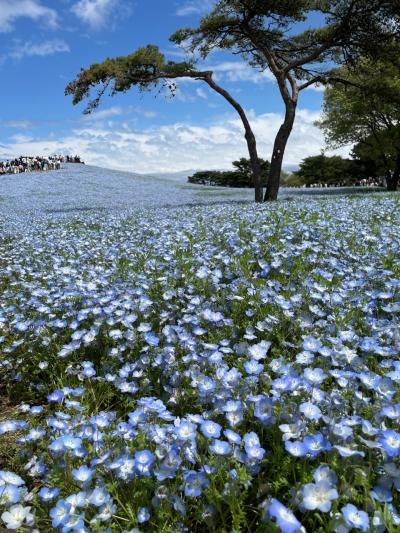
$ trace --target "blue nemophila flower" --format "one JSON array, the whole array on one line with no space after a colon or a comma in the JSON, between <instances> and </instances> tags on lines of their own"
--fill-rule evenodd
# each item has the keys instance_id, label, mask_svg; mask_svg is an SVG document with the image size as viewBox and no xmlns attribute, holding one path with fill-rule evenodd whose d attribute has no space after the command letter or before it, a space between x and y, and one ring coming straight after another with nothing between
<instances>
[{"instance_id":1,"label":"blue nemophila flower","mask_svg":"<svg viewBox=\"0 0 400 533\"><path fill-rule=\"evenodd\" d=\"M148 418L148 414L143 410L145 409L136 409L135 411L128 414L130 424L135 427L146 420Z\"/></svg>"},{"instance_id":2,"label":"blue nemophila flower","mask_svg":"<svg viewBox=\"0 0 400 533\"><path fill-rule=\"evenodd\" d=\"M16 420L10 419L3 422L0 422L0 435L5 433L17 431L23 429L28 426L28 422L20 420Z\"/></svg>"},{"instance_id":3,"label":"blue nemophila flower","mask_svg":"<svg viewBox=\"0 0 400 533\"><path fill-rule=\"evenodd\" d=\"M196 435L197 431L197 426L186 420L182 419L174 422L175 427L175 431L179 439L185 441L194 439Z\"/></svg>"},{"instance_id":4,"label":"blue nemophila flower","mask_svg":"<svg viewBox=\"0 0 400 533\"><path fill-rule=\"evenodd\" d=\"M202 314L204 319L211 322L216 323L221 322L225 319L224 318L223 314L220 312L215 312L210 309L206 309Z\"/></svg>"},{"instance_id":5,"label":"blue nemophila flower","mask_svg":"<svg viewBox=\"0 0 400 533\"><path fill-rule=\"evenodd\" d=\"M214 453L218 455L228 455L231 451L231 447L228 442L216 439L212 443L209 447L210 450Z\"/></svg>"},{"instance_id":6,"label":"blue nemophila flower","mask_svg":"<svg viewBox=\"0 0 400 533\"><path fill-rule=\"evenodd\" d=\"M150 514L149 510L145 507L141 507L143 508L140 508L137 514L137 519L140 525L141 524L147 522L150 518Z\"/></svg>"},{"instance_id":7,"label":"blue nemophila flower","mask_svg":"<svg viewBox=\"0 0 400 533\"><path fill-rule=\"evenodd\" d=\"M315 384L317 385L323 382L327 377L327 376L324 371L320 368L305 368L303 374L306 380L310 382L311 384Z\"/></svg>"},{"instance_id":8,"label":"blue nemophila flower","mask_svg":"<svg viewBox=\"0 0 400 533\"><path fill-rule=\"evenodd\" d=\"M381 435L379 439L379 443L380 443L383 449L389 457L396 457L400 455L400 433L390 429L385 429L387 430L382 430Z\"/></svg>"},{"instance_id":9,"label":"blue nemophila flower","mask_svg":"<svg viewBox=\"0 0 400 533\"><path fill-rule=\"evenodd\" d=\"M216 386L216 382L212 379L208 377L204 377L201 382L198 383L198 388L200 393L203 394L208 394L215 390Z\"/></svg>"},{"instance_id":10,"label":"blue nemophila flower","mask_svg":"<svg viewBox=\"0 0 400 533\"><path fill-rule=\"evenodd\" d=\"M388 512L390 513L391 520L392 520L394 525L396 526L400 526L400 513L391 503L387 505Z\"/></svg>"},{"instance_id":11,"label":"blue nemophila flower","mask_svg":"<svg viewBox=\"0 0 400 533\"><path fill-rule=\"evenodd\" d=\"M220 425L210 420L207 420L201 424L200 428L204 436L208 438L219 438L221 433L221 429L222 429Z\"/></svg>"},{"instance_id":12,"label":"blue nemophila flower","mask_svg":"<svg viewBox=\"0 0 400 533\"><path fill-rule=\"evenodd\" d=\"M31 512L31 507L27 506L25 507L21 505L13 505L6 511L1 514L1 518L9 530L15 530L19 529L24 526L32 527L34 524L34 516Z\"/></svg>"},{"instance_id":13,"label":"blue nemophila flower","mask_svg":"<svg viewBox=\"0 0 400 533\"><path fill-rule=\"evenodd\" d=\"M7 505L16 503L20 501L22 495L21 490L17 485L11 484L3 483L5 484L0 484L0 505L6 506Z\"/></svg>"},{"instance_id":14,"label":"blue nemophila flower","mask_svg":"<svg viewBox=\"0 0 400 533\"><path fill-rule=\"evenodd\" d=\"M81 373L84 377L89 378L94 377L96 374L96 372L93 366L85 366L81 372Z\"/></svg>"},{"instance_id":15,"label":"blue nemophila flower","mask_svg":"<svg viewBox=\"0 0 400 533\"><path fill-rule=\"evenodd\" d=\"M388 377L384 377L379 380L377 388L377 392L387 400L391 400L394 395L395 395L396 391L396 387L393 381Z\"/></svg>"},{"instance_id":16,"label":"blue nemophila flower","mask_svg":"<svg viewBox=\"0 0 400 533\"><path fill-rule=\"evenodd\" d=\"M243 419L243 412L242 401L230 400L223 406L226 418L231 426L235 426L239 424Z\"/></svg>"},{"instance_id":17,"label":"blue nemophila flower","mask_svg":"<svg viewBox=\"0 0 400 533\"><path fill-rule=\"evenodd\" d=\"M250 459L261 460L265 453L265 449L261 447L260 442L258 435L254 432L251 432L244 435L243 440L245 447L246 453Z\"/></svg>"},{"instance_id":18,"label":"blue nemophila flower","mask_svg":"<svg viewBox=\"0 0 400 533\"><path fill-rule=\"evenodd\" d=\"M59 489L55 487L42 487L38 493L38 494L42 500L46 501L50 501L59 495Z\"/></svg>"},{"instance_id":19,"label":"blue nemophila flower","mask_svg":"<svg viewBox=\"0 0 400 533\"><path fill-rule=\"evenodd\" d=\"M223 383L226 387L231 388L233 388L238 385L242 376L242 373L235 367L234 367L224 374L223 379Z\"/></svg>"},{"instance_id":20,"label":"blue nemophila flower","mask_svg":"<svg viewBox=\"0 0 400 533\"><path fill-rule=\"evenodd\" d=\"M150 346L155 347L159 345L160 340L158 336L152 332L146 332L144 335L145 342Z\"/></svg>"},{"instance_id":21,"label":"blue nemophila flower","mask_svg":"<svg viewBox=\"0 0 400 533\"><path fill-rule=\"evenodd\" d=\"M185 496L192 497L197 497L201 495L203 491L209 484L209 480L204 472L199 472L192 470L184 472L184 482L185 480L184 488L184 492Z\"/></svg>"},{"instance_id":22,"label":"blue nemophila flower","mask_svg":"<svg viewBox=\"0 0 400 533\"><path fill-rule=\"evenodd\" d=\"M54 440L48 447L52 451L56 452L71 451L75 451L82 447L82 439L71 434L67 434Z\"/></svg>"},{"instance_id":23,"label":"blue nemophila flower","mask_svg":"<svg viewBox=\"0 0 400 533\"><path fill-rule=\"evenodd\" d=\"M299 406L299 410L307 419L317 421L322 417L322 413L318 406L317 406L311 402L304 402Z\"/></svg>"},{"instance_id":24,"label":"blue nemophila flower","mask_svg":"<svg viewBox=\"0 0 400 533\"><path fill-rule=\"evenodd\" d=\"M50 510L49 514L52 519L52 527L57 528L64 525L67 520L72 512L72 507L70 503L63 499L57 501L56 506Z\"/></svg>"},{"instance_id":25,"label":"blue nemophila flower","mask_svg":"<svg viewBox=\"0 0 400 533\"><path fill-rule=\"evenodd\" d=\"M272 497L271 500L266 502L263 504L264 512L264 520L266 520L268 515L272 518L276 520L277 524L283 533L301 533L305 531L301 524L297 519L292 511L286 507L278 500Z\"/></svg>"},{"instance_id":26,"label":"blue nemophila flower","mask_svg":"<svg viewBox=\"0 0 400 533\"><path fill-rule=\"evenodd\" d=\"M295 457L301 457L305 456L308 452L308 448L307 447L303 442L298 440L294 441L286 440L285 443L285 448L288 453Z\"/></svg>"},{"instance_id":27,"label":"blue nemophila flower","mask_svg":"<svg viewBox=\"0 0 400 533\"><path fill-rule=\"evenodd\" d=\"M176 473L182 462L180 457L178 448L174 446L167 452L160 464L160 468L154 472L156 478L160 481L167 479L173 479Z\"/></svg>"},{"instance_id":28,"label":"blue nemophila flower","mask_svg":"<svg viewBox=\"0 0 400 533\"><path fill-rule=\"evenodd\" d=\"M86 466L87 465L82 465L77 469L73 469L72 472L74 479L79 483L85 484L91 481L92 477L95 472L95 470Z\"/></svg>"},{"instance_id":29,"label":"blue nemophila flower","mask_svg":"<svg viewBox=\"0 0 400 533\"><path fill-rule=\"evenodd\" d=\"M21 486L25 484L25 481L18 475L13 472L8 471L0 470L0 488L2 484L8 484L17 486Z\"/></svg>"},{"instance_id":30,"label":"blue nemophila flower","mask_svg":"<svg viewBox=\"0 0 400 533\"><path fill-rule=\"evenodd\" d=\"M116 471L116 474L118 478L125 480L133 478L135 474L135 459L131 456L127 454L119 457L115 460L110 463L109 468Z\"/></svg>"},{"instance_id":31,"label":"blue nemophila flower","mask_svg":"<svg viewBox=\"0 0 400 533\"><path fill-rule=\"evenodd\" d=\"M310 336L311 337L305 337L303 341L303 349L306 351L314 352L318 352L322 346L322 344L320 340L314 337Z\"/></svg>"},{"instance_id":32,"label":"blue nemophila flower","mask_svg":"<svg viewBox=\"0 0 400 533\"><path fill-rule=\"evenodd\" d=\"M240 445L238 444L240 444L242 440L240 435L232 430L231 429L227 429L223 432L225 436L232 444Z\"/></svg>"},{"instance_id":33,"label":"blue nemophila flower","mask_svg":"<svg viewBox=\"0 0 400 533\"><path fill-rule=\"evenodd\" d=\"M365 453L353 447L342 446L338 445L334 445L334 448L338 450L340 455L343 457L350 457L355 456L364 457Z\"/></svg>"},{"instance_id":34,"label":"blue nemophila flower","mask_svg":"<svg viewBox=\"0 0 400 533\"><path fill-rule=\"evenodd\" d=\"M397 420L400 419L400 403L396 404L391 404L386 406L381 410L380 414L393 420Z\"/></svg>"},{"instance_id":35,"label":"blue nemophila flower","mask_svg":"<svg viewBox=\"0 0 400 533\"><path fill-rule=\"evenodd\" d=\"M308 435L304 438L303 443L307 450L307 452L313 456L315 456L324 451L331 450L332 446L328 440L322 435L322 434L318 433L313 435Z\"/></svg>"},{"instance_id":36,"label":"blue nemophila flower","mask_svg":"<svg viewBox=\"0 0 400 533\"><path fill-rule=\"evenodd\" d=\"M155 461L154 455L148 450L143 450L135 453L135 467L138 474L148 476L152 473L150 470Z\"/></svg>"},{"instance_id":37,"label":"blue nemophila flower","mask_svg":"<svg viewBox=\"0 0 400 533\"><path fill-rule=\"evenodd\" d=\"M39 414L43 412L43 406L33 406L31 407L30 408L30 413L34 415Z\"/></svg>"},{"instance_id":38,"label":"blue nemophila flower","mask_svg":"<svg viewBox=\"0 0 400 533\"><path fill-rule=\"evenodd\" d=\"M251 460L261 461L263 458L265 454L265 449L261 447L257 446L246 446L245 450L248 457Z\"/></svg>"},{"instance_id":39,"label":"blue nemophila flower","mask_svg":"<svg viewBox=\"0 0 400 533\"><path fill-rule=\"evenodd\" d=\"M170 501L174 510L178 512L180 515L185 516L187 513L187 509L185 503L181 497L174 495L170 497Z\"/></svg>"},{"instance_id":40,"label":"blue nemophila flower","mask_svg":"<svg viewBox=\"0 0 400 533\"><path fill-rule=\"evenodd\" d=\"M332 429L333 434L343 440L345 440L350 439L353 435L353 429L348 425L346 421L342 421L333 425L331 429Z\"/></svg>"},{"instance_id":41,"label":"blue nemophila flower","mask_svg":"<svg viewBox=\"0 0 400 533\"><path fill-rule=\"evenodd\" d=\"M138 405L144 407L145 411L149 411L154 412L160 415L166 413L167 409L165 405L161 400L154 397L148 397L144 398L140 398L137 402Z\"/></svg>"},{"instance_id":42,"label":"blue nemophila flower","mask_svg":"<svg viewBox=\"0 0 400 533\"><path fill-rule=\"evenodd\" d=\"M107 492L105 488L100 487L96 487L91 493L89 497L89 502L97 507L100 507L110 502L111 501L111 497L109 493Z\"/></svg>"},{"instance_id":43,"label":"blue nemophila flower","mask_svg":"<svg viewBox=\"0 0 400 533\"><path fill-rule=\"evenodd\" d=\"M69 495L66 499L67 502L70 503L74 510L75 509L81 507L86 507L88 503L88 493L85 491L80 491L80 492Z\"/></svg>"},{"instance_id":44,"label":"blue nemophila flower","mask_svg":"<svg viewBox=\"0 0 400 533\"><path fill-rule=\"evenodd\" d=\"M337 477L334 471L327 465L322 464L314 471L313 476L314 480L318 483L320 481L328 481L331 485L335 485L337 481Z\"/></svg>"},{"instance_id":45,"label":"blue nemophila flower","mask_svg":"<svg viewBox=\"0 0 400 533\"><path fill-rule=\"evenodd\" d=\"M315 356L312 352L306 351L302 351L296 355L296 362L301 365L307 365L313 362Z\"/></svg>"},{"instance_id":46,"label":"blue nemophila flower","mask_svg":"<svg viewBox=\"0 0 400 533\"><path fill-rule=\"evenodd\" d=\"M84 527L84 516L83 514L79 514L74 513L70 515L69 515L67 519L64 521L63 525L62 532L75 531L81 531Z\"/></svg>"},{"instance_id":47,"label":"blue nemophila flower","mask_svg":"<svg viewBox=\"0 0 400 533\"><path fill-rule=\"evenodd\" d=\"M19 440L22 441L26 442L31 441L31 442L36 441L40 439L46 435L46 431L43 427L39 426L36 428L31 428L27 434Z\"/></svg>"},{"instance_id":48,"label":"blue nemophila flower","mask_svg":"<svg viewBox=\"0 0 400 533\"><path fill-rule=\"evenodd\" d=\"M273 408L274 410L274 405L273 400L263 395L260 395L252 398L255 403L254 416L258 419L264 424L271 424L275 421L274 413Z\"/></svg>"},{"instance_id":49,"label":"blue nemophila flower","mask_svg":"<svg viewBox=\"0 0 400 533\"><path fill-rule=\"evenodd\" d=\"M251 359L251 360L245 362L244 365L245 372L251 375L256 375L260 374L263 370L263 365L259 363L255 359Z\"/></svg>"},{"instance_id":50,"label":"blue nemophila flower","mask_svg":"<svg viewBox=\"0 0 400 533\"><path fill-rule=\"evenodd\" d=\"M338 498L338 493L335 487L334 488L328 480L321 480L314 483L305 484L302 490L302 506L308 510L315 510L317 509L323 512L327 512L330 511L332 505L332 501Z\"/></svg>"},{"instance_id":51,"label":"blue nemophila flower","mask_svg":"<svg viewBox=\"0 0 400 533\"><path fill-rule=\"evenodd\" d=\"M392 491L391 491L389 487L385 486L382 484L377 484L370 492L370 494L373 499L382 503L390 503L393 499Z\"/></svg>"},{"instance_id":52,"label":"blue nemophila flower","mask_svg":"<svg viewBox=\"0 0 400 533\"><path fill-rule=\"evenodd\" d=\"M342 507L341 512L344 518L346 525L352 528L360 529L362 531L368 531L370 527L369 516L365 511L360 510L352 504L347 504L346 506Z\"/></svg>"},{"instance_id":53,"label":"blue nemophila flower","mask_svg":"<svg viewBox=\"0 0 400 533\"><path fill-rule=\"evenodd\" d=\"M100 412L99 414L90 418L90 422L96 426L98 428L103 429L109 427L111 422L115 417L115 413L113 412L104 413L106 412Z\"/></svg>"},{"instance_id":54,"label":"blue nemophila flower","mask_svg":"<svg viewBox=\"0 0 400 533\"><path fill-rule=\"evenodd\" d=\"M251 358L258 361L266 358L268 352L271 346L271 343L267 341L261 341L261 342L253 345L248 348L248 352Z\"/></svg>"},{"instance_id":55,"label":"blue nemophila flower","mask_svg":"<svg viewBox=\"0 0 400 533\"><path fill-rule=\"evenodd\" d=\"M251 433L246 433L243 438L244 443L246 447L252 447L256 446L259 447L260 445L260 441L258 435L254 432L249 432Z\"/></svg>"}]
</instances>

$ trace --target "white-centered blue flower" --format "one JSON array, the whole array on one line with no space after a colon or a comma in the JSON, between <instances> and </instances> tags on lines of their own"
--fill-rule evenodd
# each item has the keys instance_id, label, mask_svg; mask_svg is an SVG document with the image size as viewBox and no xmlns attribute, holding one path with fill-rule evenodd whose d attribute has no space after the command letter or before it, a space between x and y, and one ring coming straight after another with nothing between
<instances>
[{"instance_id":1,"label":"white-centered blue flower","mask_svg":"<svg viewBox=\"0 0 400 533\"><path fill-rule=\"evenodd\" d=\"M322 413L318 406L317 406L311 402L302 402L304 403L300 404L299 410L307 419L316 421L320 419L322 417Z\"/></svg>"},{"instance_id":2,"label":"white-centered blue flower","mask_svg":"<svg viewBox=\"0 0 400 533\"><path fill-rule=\"evenodd\" d=\"M266 508L268 515L276 520L277 524L283 533L302 533L305 531L301 524L292 511L285 506L278 500L274 498L270 498L272 499L266 503Z\"/></svg>"},{"instance_id":3,"label":"white-centered blue flower","mask_svg":"<svg viewBox=\"0 0 400 533\"><path fill-rule=\"evenodd\" d=\"M201 424L200 428L204 436L208 438L219 438L221 434L222 429L220 425L210 420L207 420Z\"/></svg>"},{"instance_id":4,"label":"white-centered blue flower","mask_svg":"<svg viewBox=\"0 0 400 533\"><path fill-rule=\"evenodd\" d=\"M143 507L141 508L140 508L137 514L137 519L140 525L141 524L147 522L150 518L150 513L148 509L149 508Z\"/></svg>"},{"instance_id":5,"label":"white-centered blue flower","mask_svg":"<svg viewBox=\"0 0 400 533\"><path fill-rule=\"evenodd\" d=\"M1 518L9 530L15 530L20 529L23 525L29 526L33 526L34 522L34 517L31 511L31 507L25 507L21 505L13 505L6 511L2 513Z\"/></svg>"},{"instance_id":6,"label":"white-centered blue flower","mask_svg":"<svg viewBox=\"0 0 400 533\"><path fill-rule=\"evenodd\" d=\"M324 512L330 511L332 505L332 501L338 498L338 493L335 487L333 487L329 481L322 480L315 483L310 483L303 486L302 493L302 504L305 509L310 510L318 510Z\"/></svg>"},{"instance_id":7,"label":"white-centered blue flower","mask_svg":"<svg viewBox=\"0 0 400 533\"><path fill-rule=\"evenodd\" d=\"M368 514L364 511L360 510L352 504L348 504L342 508L341 512L344 518L346 525L353 528L359 529L362 531L368 531L370 527L370 523Z\"/></svg>"},{"instance_id":8,"label":"white-centered blue flower","mask_svg":"<svg viewBox=\"0 0 400 533\"><path fill-rule=\"evenodd\" d=\"M209 447L210 450L214 453L218 455L229 455L231 451L231 447L229 443L228 442L217 439L212 442L212 443Z\"/></svg>"}]
</instances>

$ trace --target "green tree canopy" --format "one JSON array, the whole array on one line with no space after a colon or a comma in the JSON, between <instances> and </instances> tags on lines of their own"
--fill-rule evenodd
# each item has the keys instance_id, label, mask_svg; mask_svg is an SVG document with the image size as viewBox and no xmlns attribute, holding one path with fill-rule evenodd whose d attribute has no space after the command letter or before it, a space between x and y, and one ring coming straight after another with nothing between
<instances>
[{"instance_id":1,"label":"green tree canopy","mask_svg":"<svg viewBox=\"0 0 400 533\"><path fill-rule=\"evenodd\" d=\"M300 183L306 185L319 184L328 185L335 184L350 185L354 183L361 177L359 164L355 161L350 159L345 159L339 156L327 156L323 154L315 156L311 156L304 159L299 166L299 170L293 173Z\"/></svg>"},{"instance_id":2,"label":"green tree canopy","mask_svg":"<svg viewBox=\"0 0 400 533\"><path fill-rule=\"evenodd\" d=\"M354 156L361 159L374 161L374 166L381 169L381 173L386 176L389 190L395 190L399 179L400 169L400 72L398 63L398 54L394 54L392 47L390 54L382 57L378 60L364 58L360 60L356 68L348 67L340 69L337 74L343 81L331 85L325 90L323 119L317 123L324 131L329 146L336 147L352 144L356 144Z\"/></svg>"},{"instance_id":3,"label":"green tree canopy","mask_svg":"<svg viewBox=\"0 0 400 533\"><path fill-rule=\"evenodd\" d=\"M400 127L397 127L377 132L364 138L353 147L352 155L359 163L364 170L363 172L376 177L385 176L388 190L396 190L399 182L400 166L399 156L400 138Z\"/></svg>"},{"instance_id":4,"label":"green tree canopy","mask_svg":"<svg viewBox=\"0 0 400 533\"><path fill-rule=\"evenodd\" d=\"M254 186L254 181L251 163L250 159L242 158L232 163L234 170L230 171L198 171L188 178L189 183L214 186L232 187L253 188ZM259 161L264 185L266 183L270 167L270 162L260 159Z\"/></svg>"}]
</instances>

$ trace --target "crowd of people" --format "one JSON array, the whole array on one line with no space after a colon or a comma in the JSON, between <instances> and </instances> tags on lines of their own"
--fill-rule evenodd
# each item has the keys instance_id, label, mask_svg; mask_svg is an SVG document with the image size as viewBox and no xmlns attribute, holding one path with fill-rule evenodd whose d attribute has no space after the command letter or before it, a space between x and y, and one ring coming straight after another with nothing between
<instances>
[{"instance_id":1,"label":"crowd of people","mask_svg":"<svg viewBox=\"0 0 400 533\"><path fill-rule=\"evenodd\" d=\"M79 156L63 156L53 155L55 156L41 157L40 156L32 157L22 156L16 159L0 162L0 174L16 174L35 171L41 171L56 170L60 169L63 163L84 163Z\"/></svg>"},{"instance_id":2,"label":"crowd of people","mask_svg":"<svg viewBox=\"0 0 400 533\"><path fill-rule=\"evenodd\" d=\"M386 183L384 178L376 177L372 177L368 178L360 179L353 182L342 181L337 183L314 183L306 185L302 185L302 188L324 188L351 187L385 187Z\"/></svg>"}]
</instances>

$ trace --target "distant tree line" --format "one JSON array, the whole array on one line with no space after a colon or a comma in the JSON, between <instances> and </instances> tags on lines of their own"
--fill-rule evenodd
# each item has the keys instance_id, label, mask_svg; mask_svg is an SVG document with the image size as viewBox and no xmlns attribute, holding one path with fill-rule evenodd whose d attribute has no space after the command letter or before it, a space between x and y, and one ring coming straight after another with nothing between
<instances>
[{"instance_id":1,"label":"distant tree line","mask_svg":"<svg viewBox=\"0 0 400 533\"><path fill-rule=\"evenodd\" d=\"M367 159L354 159L344 158L338 155L332 156L326 156L323 152L320 155L307 157L301 162L298 170L286 181L285 185L290 186L310 186L319 184L325 186L342 186L367 185L384 186L384 178L378 166L371 164Z\"/></svg>"},{"instance_id":2,"label":"distant tree line","mask_svg":"<svg viewBox=\"0 0 400 533\"><path fill-rule=\"evenodd\" d=\"M213 170L199 171L188 177L188 183L197 184L212 186L247 188L254 188L254 177L252 171L250 159L242 158L232 163L234 170L228 171L219 171ZM270 167L270 162L259 158L259 163L263 179L264 186L266 185Z\"/></svg>"},{"instance_id":3,"label":"distant tree line","mask_svg":"<svg viewBox=\"0 0 400 533\"><path fill-rule=\"evenodd\" d=\"M308 187L317 185L328 186L342 186L369 185L382 186L387 185L385 169L380 160L380 155L364 149L363 143L353 149L353 159L337 156L328 156L323 153L303 159L298 170L292 173L282 172L282 185L291 187L302 186ZM188 183L203 185L239 188L254 188L254 183L250 159L242 158L232 163L234 170L219 171L213 170L199 171L188 177ZM262 169L263 183L266 183L270 167L270 161L260 159L260 165Z\"/></svg>"}]
</instances>

